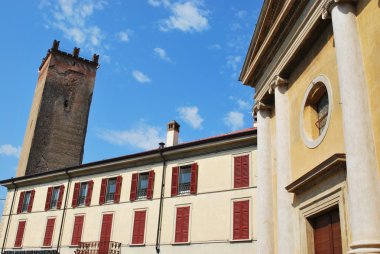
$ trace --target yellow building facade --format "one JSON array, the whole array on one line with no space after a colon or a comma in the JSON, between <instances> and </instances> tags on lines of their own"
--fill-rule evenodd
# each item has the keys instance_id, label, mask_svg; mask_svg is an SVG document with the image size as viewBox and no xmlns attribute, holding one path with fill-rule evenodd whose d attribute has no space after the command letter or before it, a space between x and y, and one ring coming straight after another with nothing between
<instances>
[{"instance_id":1,"label":"yellow building facade","mask_svg":"<svg viewBox=\"0 0 380 254\"><path fill-rule=\"evenodd\" d=\"M311 253L315 254L356 253L380 253L380 138L379 106L380 87L379 83L380 69L378 58L380 50L380 3L376 0L352 1L322 0L318 1L265 1L252 39L240 77L242 83L255 88L255 100L254 111L257 115L258 135L257 168L258 184L257 223L257 253Z\"/></svg>"}]
</instances>

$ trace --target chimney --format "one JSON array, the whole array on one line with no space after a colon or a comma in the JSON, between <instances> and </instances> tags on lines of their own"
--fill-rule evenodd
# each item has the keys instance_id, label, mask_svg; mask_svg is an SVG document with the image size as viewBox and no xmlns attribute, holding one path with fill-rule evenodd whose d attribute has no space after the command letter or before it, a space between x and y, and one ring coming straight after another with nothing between
<instances>
[{"instance_id":1,"label":"chimney","mask_svg":"<svg viewBox=\"0 0 380 254\"><path fill-rule=\"evenodd\" d=\"M175 121L174 120L168 123L167 133L167 137L166 144L167 147L177 145L178 143L178 138L180 125Z\"/></svg>"}]
</instances>

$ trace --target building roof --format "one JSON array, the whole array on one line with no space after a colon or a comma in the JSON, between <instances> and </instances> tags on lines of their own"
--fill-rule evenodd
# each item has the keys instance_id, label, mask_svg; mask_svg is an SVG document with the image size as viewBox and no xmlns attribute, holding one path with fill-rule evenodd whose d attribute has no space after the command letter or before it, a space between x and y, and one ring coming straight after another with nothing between
<instances>
[{"instance_id":1,"label":"building roof","mask_svg":"<svg viewBox=\"0 0 380 254\"><path fill-rule=\"evenodd\" d=\"M254 127L219 135L197 140L178 144L173 146L144 151L142 152L126 155L98 161L92 162L70 167L53 170L41 173L24 176L7 179L0 181L0 185L8 186L14 182L22 181L31 179L36 178L40 178L51 177L57 174L63 173L63 174L88 168L93 167L114 163L121 162L127 160L143 158L149 156L155 155L160 156L161 152L163 154L170 152L174 152L182 150L187 148L191 148L209 144L216 143L221 141L225 141L242 137L252 136L256 136L257 132L257 128Z\"/></svg>"}]
</instances>

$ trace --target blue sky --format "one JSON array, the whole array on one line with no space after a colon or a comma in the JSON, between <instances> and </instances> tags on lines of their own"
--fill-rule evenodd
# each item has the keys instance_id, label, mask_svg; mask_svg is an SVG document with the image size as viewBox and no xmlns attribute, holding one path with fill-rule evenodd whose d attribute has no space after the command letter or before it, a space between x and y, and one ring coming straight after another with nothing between
<instances>
[{"instance_id":1,"label":"blue sky","mask_svg":"<svg viewBox=\"0 0 380 254\"><path fill-rule=\"evenodd\" d=\"M75 45L81 48L80 56L91 58L93 53L100 54L101 65L98 71L90 114L85 147L84 163L137 152L157 147L158 142L165 141L166 123L176 119L181 125L180 140L184 142L245 128L253 126L250 111L253 101L253 90L237 81L263 0L127 0L123 1L99 0L43 0L38 1L5 1L0 10L1 51L0 80L0 179L10 178L15 175L19 153L22 143L38 75L38 67L54 39L60 40L60 49L71 52ZM5 189L0 190L0 198L5 197Z\"/></svg>"}]
</instances>

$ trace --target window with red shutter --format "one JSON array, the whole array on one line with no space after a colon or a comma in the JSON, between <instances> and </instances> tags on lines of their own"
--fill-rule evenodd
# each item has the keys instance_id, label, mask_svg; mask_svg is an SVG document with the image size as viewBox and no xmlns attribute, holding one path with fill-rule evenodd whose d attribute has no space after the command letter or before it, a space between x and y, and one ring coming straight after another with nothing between
<instances>
[{"instance_id":1,"label":"window with red shutter","mask_svg":"<svg viewBox=\"0 0 380 254\"><path fill-rule=\"evenodd\" d=\"M91 205L92 193L93 189L94 181L90 180L92 181L89 181L88 186L88 190L85 203L87 205L85 206L89 206Z\"/></svg>"},{"instance_id":2,"label":"window with red shutter","mask_svg":"<svg viewBox=\"0 0 380 254\"><path fill-rule=\"evenodd\" d=\"M45 233L44 237L43 246L46 247L52 246L52 239L54 230L55 222L55 218L49 218L47 221Z\"/></svg>"},{"instance_id":3,"label":"window with red shutter","mask_svg":"<svg viewBox=\"0 0 380 254\"><path fill-rule=\"evenodd\" d=\"M102 179L101 188L99 200L99 203L100 205L105 203L105 199L107 187L107 183L108 179L104 178Z\"/></svg>"},{"instance_id":4,"label":"window with red shutter","mask_svg":"<svg viewBox=\"0 0 380 254\"><path fill-rule=\"evenodd\" d=\"M191 175L190 192L191 194L195 194L197 193L197 189L198 173L198 165L199 164L195 163L191 165Z\"/></svg>"},{"instance_id":5,"label":"window with red shutter","mask_svg":"<svg viewBox=\"0 0 380 254\"><path fill-rule=\"evenodd\" d=\"M155 173L152 169L149 173L148 185L147 192L147 199L151 199L153 198L154 182L155 177Z\"/></svg>"},{"instance_id":6,"label":"window with red shutter","mask_svg":"<svg viewBox=\"0 0 380 254\"><path fill-rule=\"evenodd\" d=\"M189 234L189 220L190 210L190 206L186 206L188 207L177 207L176 218L175 238L175 243L184 243L188 242Z\"/></svg>"},{"instance_id":7,"label":"window with red shutter","mask_svg":"<svg viewBox=\"0 0 380 254\"><path fill-rule=\"evenodd\" d=\"M135 211L134 222L133 233L132 240L132 244L144 244L145 225L146 221L146 210L142 211Z\"/></svg>"},{"instance_id":8,"label":"window with red shutter","mask_svg":"<svg viewBox=\"0 0 380 254\"><path fill-rule=\"evenodd\" d=\"M111 238L112 226L113 214L104 214L103 216L101 232L100 237L99 246L99 250L98 254L108 254L109 252L109 243Z\"/></svg>"},{"instance_id":9,"label":"window with red shutter","mask_svg":"<svg viewBox=\"0 0 380 254\"><path fill-rule=\"evenodd\" d=\"M138 179L138 173L134 173L133 175L132 173L131 188L130 195L130 199L131 201L135 201L137 198Z\"/></svg>"},{"instance_id":10,"label":"window with red shutter","mask_svg":"<svg viewBox=\"0 0 380 254\"><path fill-rule=\"evenodd\" d=\"M49 187L47 193L45 205L45 211L49 210L50 208L51 202L52 192L53 188L51 187Z\"/></svg>"},{"instance_id":11,"label":"window with red shutter","mask_svg":"<svg viewBox=\"0 0 380 254\"><path fill-rule=\"evenodd\" d=\"M81 241L82 234L83 228L84 219L84 215L77 215L79 216L75 216L73 231L71 245L74 246L78 246Z\"/></svg>"},{"instance_id":12,"label":"window with red shutter","mask_svg":"<svg viewBox=\"0 0 380 254\"><path fill-rule=\"evenodd\" d=\"M34 202L35 190L32 190L31 193L29 202L27 211L30 212L32 211L33 203Z\"/></svg>"},{"instance_id":13,"label":"window with red shutter","mask_svg":"<svg viewBox=\"0 0 380 254\"><path fill-rule=\"evenodd\" d=\"M250 238L249 235L249 228L250 223L249 216L249 208L250 204L249 200L245 200L243 201L235 201L233 204L233 240L246 240Z\"/></svg>"},{"instance_id":14,"label":"window with red shutter","mask_svg":"<svg viewBox=\"0 0 380 254\"><path fill-rule=\"evenodd\" d=\"M57 205L57 209L60 209L62 204L64 193L65 186L63 185L62 184L59 188L59 195Z\"/></svg>"},{"instance_id":15,"label":"window with red shutter","mask_svg":"<svg viewBox=\"0 0 380 254\"><path fill-rule=\"evenodd\" d=\"M26 221L19 221L18 228L17 230L16 237L14 245L15 248L20 248L22 245L24 233L25 231Z\"/></svg>"},{"instance_id":16,"label":"window with red shutter","mask_svg":"<svg viewBox=\"0 0 380 254\"><path fill-rule=\"evenodd\" d=\"M22 208L24 201L25 192L20 192L19 202L18 205L17 212L18 214L22 212Z\"/></svg>"},{"instance_id":17,"label":"window with red shutter","mask_svg":"<svg viewBox=\"0 0 380 254\"><path fill-rule=\"evenodd\" d=\"M122 176L118 176L116 179L116 186L114 199L114 203L119 203L120 199L121 190L122 182Z\"/></svg>"},{"instance_id":18,"label":"window with red shutter","mask_svg":"<svg viewBox=\"0 0 380 254\"><path fill-rule=\"evenodd\" d=\"M73 195L72 202L72 206L73 208L77 207L79 195L80 188L80 184L78 181L76 184L75 182Z\"/></svg>"},{"instance_id":19,"label":"window with red shutter","mask_svg":"<svg viewBox=\"0 0 380 254\"><path fill-rule=\"evenodd\" d=\"M238 156L234 157L234 188L250 187L249 186L249 155L244 155L242 156Z\"/></svg>"},{"instance_id":20,"label":"window with red shutter","mask_svg":"<svg viewBox=\"0 0 380 254\"><path fill-rule=\"evenodd\" d=\"M178 183L179 171L179 167L173 167L172 170L172 177L171 192L171 196L177 196L178 194Z\"/></svg>"}]
</instances>

